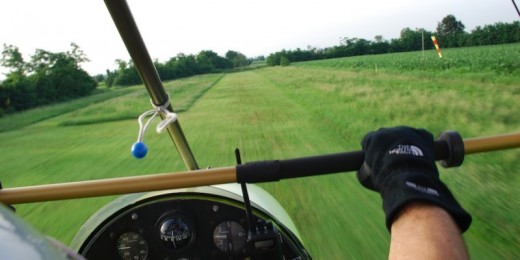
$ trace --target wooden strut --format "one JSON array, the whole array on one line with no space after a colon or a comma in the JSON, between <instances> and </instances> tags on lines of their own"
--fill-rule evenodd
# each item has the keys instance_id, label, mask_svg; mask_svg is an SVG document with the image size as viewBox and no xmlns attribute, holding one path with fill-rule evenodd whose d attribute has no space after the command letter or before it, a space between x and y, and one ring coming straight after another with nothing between
<instances>
[{"instance_id":1,"label":"wooden strut","mask_svg":"<svg viewBox=\"0 0 520 260\"><path fill-rule=\"evenodd\" d=\"M32 186L4 189L0 190L0 201L5 204L16 204L47 201L82 198L123 194L161 190L202 186L237 182L236 169L234 166L220 168L148 175L74 182ZM465 154L469 154L507 149L512 148L520 147L520 133L509 134L489 137L466 139L464 140Z\"/></svg>"},{"instance_id":2,"label":"wooden strut","mask_svg":"<svg viewBox=\"0 0 520 260\"><path fill-rule=\"evenodd\" d=\"M104 0L107 8L117 28L137 70L151 98L152 103L157 106L162 106L167 104L167 111L174 112L168 96L143 40L127 3L125 0ZM173 123L168 125L166 128L179 154L188 170L195 170L199 168L178 120ZM160 118L165 119L162 113Z\"/></svg>"}]
</instances>

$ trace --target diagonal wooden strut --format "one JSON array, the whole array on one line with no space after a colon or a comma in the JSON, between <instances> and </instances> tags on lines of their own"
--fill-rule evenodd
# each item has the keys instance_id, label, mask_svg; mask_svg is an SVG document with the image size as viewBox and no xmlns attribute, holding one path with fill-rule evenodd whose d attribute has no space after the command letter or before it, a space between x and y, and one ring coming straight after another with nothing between
<instances>
[{"instance_id":1,"label":"diagonal wooden strut","mask_svg":"<svg viewBox=\"0 0 520 260\"><path fill-rule=\"evenodd\" d=\"M138 72L149 94L154 105L161 106L169 103L169 98L159 76L133 17L129 7L125 0L105 0L106 6L118 30L127 49ZM198 169L198 165L186 139L178 120L167 126L167 130L175 146L185 165L188 170L194 170ZM173 112L172 104L168 104L167 110ZM160 116L164 119L164 115Z\"/></svg>"}]
</instances>

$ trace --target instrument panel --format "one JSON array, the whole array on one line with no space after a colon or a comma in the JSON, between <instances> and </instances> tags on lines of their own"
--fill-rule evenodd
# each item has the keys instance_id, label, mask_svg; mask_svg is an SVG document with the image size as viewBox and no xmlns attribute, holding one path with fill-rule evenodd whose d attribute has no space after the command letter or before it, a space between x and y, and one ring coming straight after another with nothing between
<instances>
[{"instance_id":1,"label":"instrument panel","mask_svg":"<svg viewBox=\"0 0 520 260\"><path fill-rule=\"evenodd\" d=\"M240 202L222 197L192 194L184 194L181 196L156 198L143 201L129 207L124 208L102 223L98 227L81 246L79 253L83 255L88 259L176 259L250 259L250 253L247 246L248 240L248 224L244 207ZM283 250L279 257L287 259L299 259L301 245L289 231L280 226L280 233ZM258 211L255 215L255 221L271 223L272 219Z\"/></svg>"}]
</instances>

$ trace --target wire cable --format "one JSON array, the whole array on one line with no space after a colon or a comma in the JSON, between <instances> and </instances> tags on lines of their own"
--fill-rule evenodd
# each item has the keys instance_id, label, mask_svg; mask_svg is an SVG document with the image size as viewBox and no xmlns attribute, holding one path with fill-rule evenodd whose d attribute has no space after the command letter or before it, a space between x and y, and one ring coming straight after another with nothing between
<instances>
[{"instance_id":1,"label":"wire cable","mask_svg":"<svg viewBox=\"0 0 520 260\"><path fill-rule=\"evenodd\" d=\"M512 0L512 2L520 18L520 11L518 7L515 2L515 0Z\"/></svg>"}]
</instances>

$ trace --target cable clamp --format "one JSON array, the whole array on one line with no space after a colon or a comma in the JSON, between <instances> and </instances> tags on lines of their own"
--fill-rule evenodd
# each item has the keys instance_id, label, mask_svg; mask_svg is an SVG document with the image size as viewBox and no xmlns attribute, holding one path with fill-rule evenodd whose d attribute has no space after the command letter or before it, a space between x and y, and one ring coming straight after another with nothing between
<instances>
[{"instance_id":1,"label":"cable clamp","mask_svg":"<svg viewBox=\"0 0 520 260\"><path fill-rule=\"evenodd\" d=\"M138 159L144 158L147 153L147 148L143 141L144 135L150 124L158 115L162 114L164 119L157 124L156 129L156 133L161 133L165 130L167 126L173 123L177 120L177 114L169 111L168 108L170 104L169 97L163 105L155 105L151 100L151 103L154 109L146 111L138 117L139 128L139 132L137 142L132 145L131 152L134 157ZM144 122L147 117L149 117L145 124Z\"/></svg>"}]
</instances>

